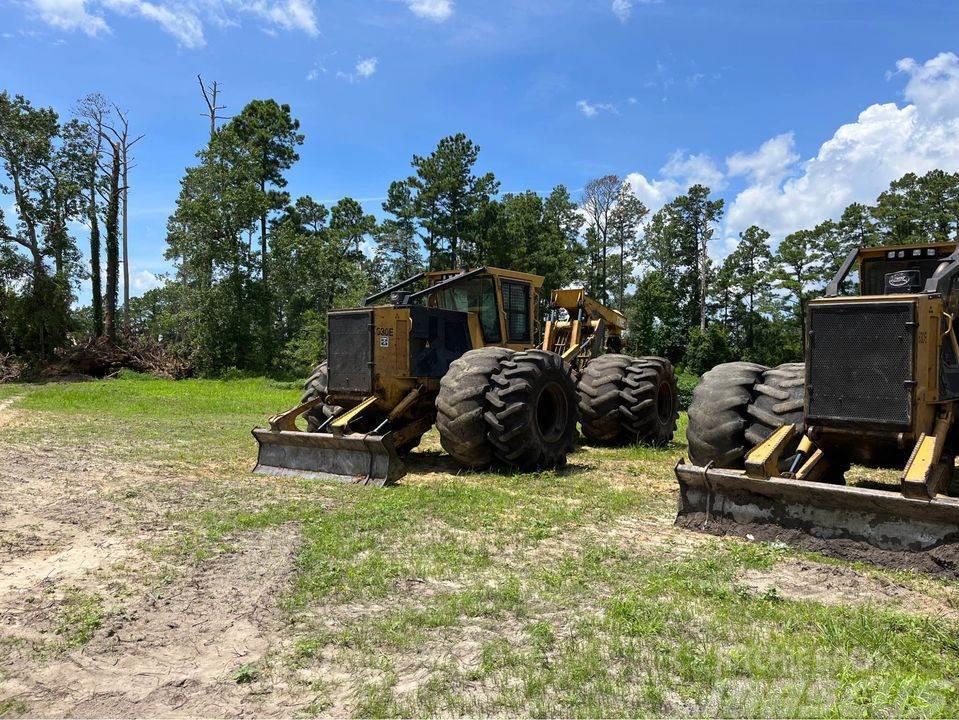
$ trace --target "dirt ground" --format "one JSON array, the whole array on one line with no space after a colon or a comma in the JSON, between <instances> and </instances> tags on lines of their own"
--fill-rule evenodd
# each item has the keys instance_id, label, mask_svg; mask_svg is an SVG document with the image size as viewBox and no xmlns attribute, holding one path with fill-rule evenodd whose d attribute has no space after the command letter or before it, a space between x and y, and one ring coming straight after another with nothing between
<instances>
[{"instance_id":1,"label":"dirt ground","mask_svg":"<svg viewBox=\"0 0 959 720\"><path fill-rule=\"evenodd\" d=\"M176 529L169 520L193 495L185 493L148 494L142 502L123 502L140 489L194 481L188 477L171 477L161 468L108 461L94 448L0 447L0 700L0 715L26 710L32 716L69 716L80 717L289 716L301 713L310 701L307 681L281 662L290 645L289 617L281 605L290 588L299 535L292 523L233 536L227 548L202 561L171 569L149 551ZM762 571L750 571L736 581L758 595L774 591L788 598L843 604L876 603L954 619L959 613L952 594L936 599L847 567L789 560ZM458 642L420 648L402 661L397 692L411 692L428 680L433 665L453 658L462 665L476 664L482 637L495 636L496 628L466 628ZM700 544L705 538L651 523L612 524L607 531L638 551L683 553L687 546ZM330 665L315 679L337 688L323 714L344 716L351 714L350 681ZM19 421L8 401L0 405L0 424ZM430 590L426 585L397 589L403 597Z\"/></svg>"},{"instance_id":2,"label":"dirt ground","mask_svg":"<svg viewBox=\"0 0 959 720\"><path fill-rule=\"evenodd\" d=\"M289 524L236 538L233 549L177 574L157 592L156 573L163 570L144 549L167 533L169 506L159 505L133 514L114 498L140 486L169 481L147 469L106 461L94 451L70 448L59 451L0 448L0 686L0 697L41 716L118 717L291 715L282 693L255 691L240 673L277 645L285 620L277 605L287 587L297 541L297 529ZM83 620L68 616L78 597L91 605L103 623L79 649L69 649L71 626ZM0 424L12 421L9 401L0 406Z\"/></svg>"}]
</instances>

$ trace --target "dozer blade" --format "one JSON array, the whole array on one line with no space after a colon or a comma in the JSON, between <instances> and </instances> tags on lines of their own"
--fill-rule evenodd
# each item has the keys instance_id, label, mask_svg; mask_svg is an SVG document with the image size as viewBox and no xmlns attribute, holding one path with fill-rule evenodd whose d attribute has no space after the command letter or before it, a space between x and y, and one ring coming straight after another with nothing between
<instances>
[{"instance_id":1,"label":"dozer blade","mask_svg":"<svg viewBox=\"0 0 959 720\"><path fill-rule=\"evenodd\" d=\"M384 435L350 434L339 436L327 433L315 433L295 431L276 431L256 427L252 432L258 443L258 460L253 472L272 475L290 475L308 478L334 480L380 487L393 483L405 474L405 467L397 454L390 432Z\"/></svg>"},{"instance_id":2,"label":"dozer blade","mask_svg":"<svg viewBox=\"0 0 959 720\"><path fill-rule=\"evenodd\" d=\"M813 551L900 568L913 568L959 576L959 498L943 497L927 500L904 497L900 492L775 477L761 478L749 477L744 471L703 467L679 463L675 469L680 489L677 525L721 535L730 534L768 540L778 540Z\"/></svg>"}]
</instances>

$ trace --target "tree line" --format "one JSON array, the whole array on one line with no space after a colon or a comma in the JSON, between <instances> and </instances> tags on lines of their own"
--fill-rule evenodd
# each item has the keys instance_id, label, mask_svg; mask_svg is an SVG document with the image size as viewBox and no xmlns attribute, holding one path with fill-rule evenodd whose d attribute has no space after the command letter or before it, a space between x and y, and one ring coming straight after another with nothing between
<instances>
[{"instance_id":1,"label":"tree line","mask_svg":"<svg viewBox=\"0 0 959 720\"><path fill-rule=\"evenodd\" d=\"M462 133L442 138L428 155L412 155L409 174L388 184L379 219L350 196L330 203L288 193L286 176L298 161L304 134L290 106L271 99L251 101L234 117L221 117L217 85L199 81L210 124L209 137L181 178L176 206L167 223L166 256L175 270L162 286L130 298L126 209L134 138L125 112L98 94L82 99L69 120L7 92L0 93L0 193L12 203L12 217L5 217L0 203L0 350L41 365L85 338L102 338L109 343L151 342L189 363L200 374L216 374L232 368L249 372L304 373L325 353L327 310L359 304L363 297L423 270L493 265L544 275L546 291L573 283L629 317L628 352L662 355L698 374L717 362L738 358L768 364L801 359L805 304L821 291L852 246L955 240L959 223L959 175L937 171L898 178L872 205L852 203L839 218L774 239L760 226L742 230L735 248L720 262L714 261L725 203L703 185L694 185L652 214L625 179L612 174L592 180L574 194L561 184L546 192L503 193L493 172L480 172L480 147ZM75 307L81 281L91 280L91 305ZM86 261L75 233L80 229L87 235Z\"/></svg>"}]
</instances>

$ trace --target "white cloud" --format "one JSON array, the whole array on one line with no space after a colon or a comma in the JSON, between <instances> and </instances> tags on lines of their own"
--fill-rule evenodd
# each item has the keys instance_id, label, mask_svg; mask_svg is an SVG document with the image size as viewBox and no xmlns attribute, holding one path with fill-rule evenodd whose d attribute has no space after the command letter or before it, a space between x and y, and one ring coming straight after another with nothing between
<instances>
[{"instance_id":1,"label":"white cloud","mask_svg":"<svg viewBox=\"0 0 959 720\"><path fill-rule=\"evenodd\" d=\"M452 16L454 7L453 0L406 0L408 6L411 11L418 16L437 22L443 22Z\"/></svg>"},{"instance_id":2,"label":"white cloud","mask_svg":"<svg viewBox=\"0 0 959 720\"><path fill-rule=\"evenodd\" d=\"M630 17L632 12L632 0L613 0L611 9L615 16L624 24Z\"/></svg>"},{"instance_id":3,"label":"white cloud","mask_svg":"<svg viewBox=\"0 0 959 720\"><path fill-rule=\"evenodd\" d=\"M611 9L613 13L621 23L626 23L631 17L634 3L645 4L656 4L662 0L612 0Z\"/></svg>"},{"instance_id":4,"label":"white cloud","mask_svg":"<svg viewBox=\"0 0 959 720\"><path fill-rule=\"evenodd\" d=\"M54 28L67 31L73 31L78 30L90 36L95 36L101 33L108 33L110 29L105 20L99 15L89 12L86 0L31 0L32 7L41 20Z\"/></svg>"},{"instance_id":5,"label":"white cloud","mask_svg":"<svg viewBox=\"0 0 959 720\"><path fill-rule=\"evenodd\" d=\"M733 180L740 187L728 203L721 234L727 247L717 247L718 253L734 248L739 232L755 223L771 232L774 243L795 230L813 227L826 219L836 219L853 202L872 203L890 182L909 172L924 173L937 168L950 172L959 172L959 56L945 52L923 63L909 58L899 60L890 79L903 75L908 77L903 92L904 104L890 103L874 104L864 109L854 121L840 126L812 157L802 161L796 149L794 135L790 131L770 138L753 151L732 153L725 159L725 172L709 156L674 153L655 178L636 172L626 176L634 191L653 212L697 181L719 191Z\"/></svg>"},{"instance_id":6,"label":"white cloud","mask_svg":"<svg viewBox=\"0 0 959 720\"><path fill-rule=\"evenodd\" d=\"M250 13L263 19L284 30L298 30L312 36L318 35L319 31L318 25L314 10L314 0L281 0L277 1L259 0L230 0L229 4L244 12Z\"/></svg>"},{"instance_id":7,"label":"white cloud","mask_svg":"<svg viewBox=\"0 0 959 720\"><path fill-rule=\"evenodd\" d=\"M110 31L106 21L98 11L108 11L131 17L139 17L156 23L183 47L195 48L205 46L204 23L208 22L222 28L238 26L243 15L262 21L261 30L270 34L276 29L304 32L315 37L319 32L315 9L315 0L27 0L39 18L54 28L68 31L79 30L91 36Z\"/></svg>"},{"instance_id":8,"label":"white cloud","mask_svg":"<svg viewBox=\"0 0 959 720\"><path fill-rule=\"evenodd\" d=\"M755 184L777 183L784 179L791 169L799 159L799 155L795 151L793 133L784 133L766 141L755 153L748 153L738 152L728 157L726 161L729 176L747 176Z\"/></svg>"},{"instance_id":9,"label":"white cloud","mask_svg":"<svg viewBox=\"0 0 959 720\"><path fill-rule=\"evenodd\" d=\"M339 71L335 74L337 78L349 81L351 83L367 79L377 72L378 58L374 57L369 58L362 58L356 62L353 72L348 72ZM313 79L308 76L308 79Z\"/></svg>"},{"instance_id":10,"label":"white cloud","mask_svg":"<svg viewBox=\"0 0 959 720\"><path fill-rule=\"evenodd\" d=\"M755 155L736 154L730 158L730 171L748 171L751 183L730 203L726 224L730 235L754 223L761 225L778 238L797 229L811 227L828 218L837 218L848 204L855 202L871 203L895 179L908 172L923 173L936 168L952 172L959 170L959 57L952 53L943 53L922 64L909 58L897 62L897 70L909 76L903 95L907 103L901 107L894 103L874 104L862 111L856 121L841 126L819 149L815 156L800 163L793 150L791 134L768 140Z\"/></svg>"},{"instance_id":11,"label":"white cloud","mask_svg":"<svg viewBox=\"0 0 959 720\"><path fill-rule=\"evenodd\" d=\"M628 174L625 179L631 186L633 191L653 213L674 197L684 192L693 184L703 184L714 190L721 190L725 185L724 175L711 157L705 154L688 155L681 151L675 151L670 157L667 162L660 170L661 177L657 179L650 179L638 172Z\"/></svg>"},{"instance_id":12,"label":"white cloud","mask_svg":"<svg viewBox=\"0 0 959 720\"><path fill-rule=\"evenodd\" d=\"M171 8L164 5L159 5L143 0L103 0L104 7L127 15L138 15L146 19L156 22L164 30L175 37L182 46L189 48L202 47L205 43L202 22L194 13L187 9L182 7Z\"/></svg>"},{"instance_id":13,"label":"white cloud","mask_svg":"<svg viewBox=\"0 0 959 720\"><path fill-rule=\"evenodd\" d=\"M371 76L376 72L378 63L378 57L370 57L358 61L355 67L356 75L362 78L367 78Z\"/></svg>"},{"instance_id":14,"label":"white cloud","mask_svg":"<svg viewBox=\"0 0 959 720\"><path fill-rule=\"evenodd\" d=\"M150 290L163 286L166 282L164 277L147 270L134 270L131 275L131 294L140 295Z\"/></svg>"},{"instance_id":15,"label":"white cloud","mask_svg":"<svg viewBox=\"0 0 959 720\"><path fill-rule=\"evenodd\" d=\"M592 118L596 116L601 112L606 112L618 114L616 106L610 103L590 103L585 100L578 100L576 106L582 114L588 118Z\"/></svg>"}]
</instances>

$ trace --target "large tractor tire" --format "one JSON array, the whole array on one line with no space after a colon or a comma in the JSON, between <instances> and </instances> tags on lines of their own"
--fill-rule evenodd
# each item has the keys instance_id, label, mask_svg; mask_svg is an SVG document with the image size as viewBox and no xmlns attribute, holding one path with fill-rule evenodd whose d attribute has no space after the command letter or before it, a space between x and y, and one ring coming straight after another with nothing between
<instances>
[{"instance_id":1,"label":"large tractor tire","mask_svg":"<svg viewBox=\"0 0 959 720\"><path fill-rule=\"evenodd\" d=\"M762 377L752 390L753 399L747 410L750 422L745 433L746 439L752 447L766 440L775 429L783 425L801 423L803 419L805 392L805 363L786 363L765 371Z\"/></svg>"},{"instance_id":2,"label":"large tractor tire","mask_svg":"<svg viewBox=\"0 0 959 720\"><path fill-rule=\"evenodd\" d=\"M491 387L491 377L503 361L513 355L513 350L497 347L490 347L469 351L451 364L448 371L441 381L439 394L436 399L437 418L436 425L442 446L454 459L465 467L476 468L489 466L495 460L494 447L487 437L487 426L484 416L487 406L486 396Z\"/></svg>"},{"instance_id":3,"label":"large tractor tire","mask_svg":"<svg viewBox=\"0 0 959 720\"><path fill-rule=\"evenodd\" d=\"M743 458L751 447L746 437L746 430L750 423L748 408L753 399L752 390L769 368L754 363L735 362L718 365L704 374L700 383L695 389L688 413L689 419L687 436L690 459L695 465L704 466L710 463L718 467L734 468L743 466Z\"/></svg>"},{"instance_id":4,"label":"large tractor tire","mask_svg":"<svg viewBox=\"0 0 959 720\"><path fill-rule=\"evenodd\" d=\"M526 470L564 466L568 452L573 448L578 413L576 389L571 367L556 353L535 349L515 353L502 361L491 377L491 388L486 397L489 409L485 414L489 441L493 446L496 459L504 465Z\"/></svg>"},{"instance_id":5,"label":"large tractor tire","mask_svg":"<svg viewBox=\"0 0 959 720\"><path fill-rule=\"evenodd\" d=\"M678 416L678 393L674 369L668 360L658 357L635 357L619 354L608 354L589 362L578 384L579 406L583 436L589 444L614 446L638 443L656 446L666 445L672 440Z\"/></svg>"},{"instance_id":6,"label":"large tractor tire","mask_svg":"<svg viewBox=\"0 0 959 720\"><path fill-rule=\"evenodd\" d=\"M300 405L318 397L326 397L328 390L328 369L327 362L323 361L313 372L304 385L304 389L300 401ZM331 406L324 403L316 406L303 415L307 423L307 432L316 432L326 420L339 412L340 408L336 406Z\"/></svg>"}]
</instances>

